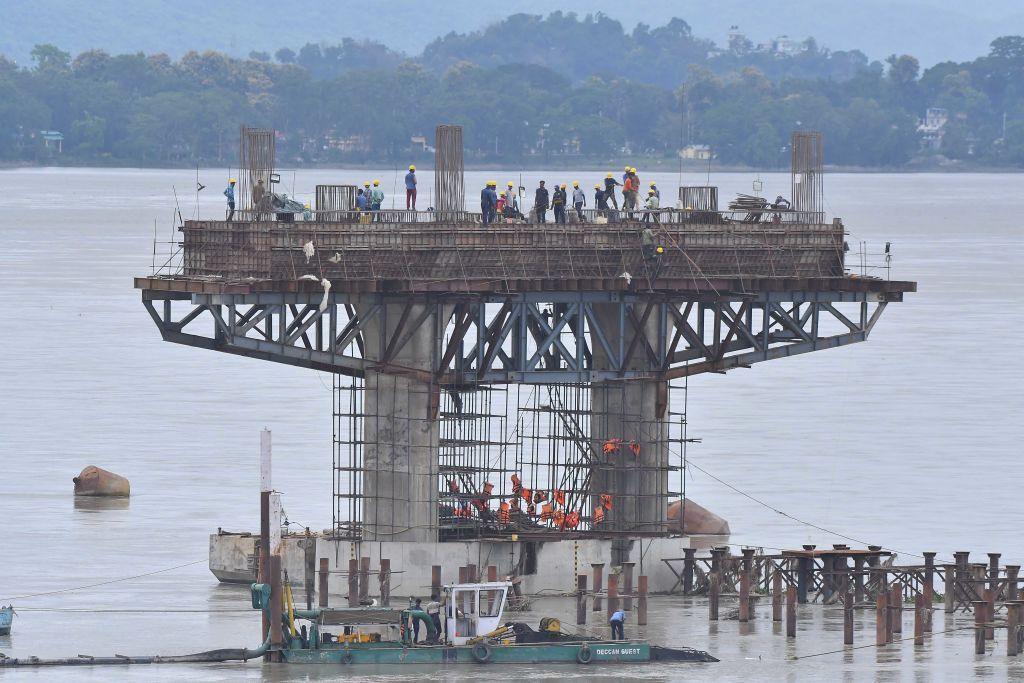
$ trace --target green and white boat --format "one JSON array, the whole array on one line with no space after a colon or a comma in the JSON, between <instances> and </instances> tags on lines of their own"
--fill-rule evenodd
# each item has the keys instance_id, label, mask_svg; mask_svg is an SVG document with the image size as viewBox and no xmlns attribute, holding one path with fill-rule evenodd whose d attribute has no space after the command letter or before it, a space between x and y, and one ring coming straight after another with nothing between
<instances>
[{"instance_id":1,"label":"green and white boat","mask_svg":"<svg viewBox=\"0 0 1024 683\"><path fill-rule=\"evenodd\" d=\"M563 663L583 665L661 661L711 662L719 661L706 652L685 648L679 649L654 646L644 640L606 640L562 632L557 619L543 619L536 631L525 623L503 622L506 598L511 587L510 582L457 583L445 587L435 616L422 609L338 608L296 609L290 606L282 612L283 645L269 647L283 662L300 664L379 665L410 664L425 665L527 663ZM269 611L270 587L265 584L252 584L253 608ZM426 636L425 642L414 642L417 630Z\"/></svg>"}]
</instances>

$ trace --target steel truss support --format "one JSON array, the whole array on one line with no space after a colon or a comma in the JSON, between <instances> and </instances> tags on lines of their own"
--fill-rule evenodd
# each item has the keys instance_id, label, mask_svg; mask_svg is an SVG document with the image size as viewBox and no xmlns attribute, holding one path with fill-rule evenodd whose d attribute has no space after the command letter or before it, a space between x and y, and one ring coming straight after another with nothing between
<instances>
[{"instance_id":1,"label":"steel truss support","mask_svg":"<svg viewBox=\"0 0 1024 683\"><path fill-rule=\"evenodd\" d=\"M325 300L320 294L196 294L143 290L143 302L166 341L359 377L368 370L410 376L432 384L589 382L620 379L666 379L749 366L755 363L865 341L888 303L882 293L798 291L711 295L678 300L657 295L586 292L462 295L441 294L406 296L330 294ZM406 367L392 362L423 325L431 325L433 371ZM609 304L616 306L617 315L608 315Z\"/></svg>"}]
</instances>

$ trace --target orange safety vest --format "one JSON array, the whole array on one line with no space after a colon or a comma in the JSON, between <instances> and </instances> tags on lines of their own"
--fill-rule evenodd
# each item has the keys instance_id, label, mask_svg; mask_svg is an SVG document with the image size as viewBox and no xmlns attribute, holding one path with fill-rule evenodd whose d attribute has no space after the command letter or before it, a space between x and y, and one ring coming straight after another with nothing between
<instances>
[{"instance_id":1,"label":"orange safety vest","mask_svg":"<svg viewBox=\"0 0 1024 683\"><path fill-rule=\"evenodd\" d=\"M551 519L554 511L553 505L549 503L545 503L542 507L540 518L543 520Z\"/></svg>"},{"instance_id":2,"label":"orange safety vest","mask_svg":"<svg viewBox=\"0 0 1024 683\"><path fill-rule=\"evenodd\" d=\"M508 524L510 521L510 504L504 501L500 503L498 513L498 519L499 523L504 524Z\"/></svg>"},{"instance_id":3,"label":"orange safety vest","mask_svg":"<svg viewBox=\"0 0 1024 683\"><path fill-rule=\"evenodd\" d=\"M555 525L561 528L564 528L564 525L566 516L564 512L560 510L554 511L553 520Z\"/></svg>"},{"instance_id":4,"label":"orange safety vest","mask_svg":"<svg viewBox=\"0 0 1024 683\"><path fill-rule=\"evenodd\" d=\"M570 511L565 517L564 528L570 529L574 529L578 526L580 519L579 512L575 511Z\"/></svg>"},{"instance_id":5,"label":"orange safety vest","mask_svg":"<svg viewBox=\"0 0 1024 683\"><path fill-rule=\"evenodd\" d=\"M532 499L532 495L531 490L526 488L521 488L521 497L529 503Z\"/></svg>"},{"instance_id":6,"label":"orange safety vest","mask_svg":"<svg viewBox=\"0 0 1024 683\"><path fill-rule=\"evenodd\" d=\"M592 521L594 525L601 523L604 519L605 515L603 507L597 506L594 510Z\"/></svg>"},{"instance_id":7,"label":"orange safety vest","mask_svg":"<svg viewBox=\"0 0 1024 683\"><path fill-rule=\"evenodd\" d=\"M565 506L565 496L564 491L555 488L553 497L555 502L559 505Z\"/></svg>"},{"instance_id":8,"label":"orange safety vest","mask_svg":"<svg viewBox=\"0 0 1024 683\"><path fill-rule=\"evenodd\" d=\"M602 447L603 454L611 454L618 450L621 439L610 439L605 441Z\"/></svg>"},{"instance_id":9,"label":"orange safety vest","mask_svg":"<svg viewBox=\"0 0 1024 683\"><path fill-rule=\"evenodd\" d=\"M513 495L518 496L520 492L521 488L521 480L516 474L512 474L511 477L512 487L512 491Z\"/></svg>"},{"instance_id":10,"label":"orange safety vest","mask_svg":"<svg viewBox=\"0 0 1024 683\"><path fill-rule=\"evenodd\" d=\"M612 508L612 494L601 494L599 498L600 506L610 511Z\"/></svg>"}]
</instances>

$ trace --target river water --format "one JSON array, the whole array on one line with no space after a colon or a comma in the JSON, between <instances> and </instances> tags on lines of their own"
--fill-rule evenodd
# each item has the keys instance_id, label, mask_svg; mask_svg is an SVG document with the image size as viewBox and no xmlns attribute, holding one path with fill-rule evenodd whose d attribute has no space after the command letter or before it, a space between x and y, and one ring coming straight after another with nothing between
<instances>
[{"instance_id":1,"label":"river water","mask_svg":"<svg viewBox=\"0 0 1024 683\"><path fill-rule=\"evenodd\" d=\"M33 169L0 171L0 349L0 605L13 597L19 612L12 637L0 637L0 652L13 656L176 654L218 647L256 646L260 627L243 588L219 585L205 567L209 532L256 527L258 429L274 430L276 487L282 491L289 519L319 529L330 525L330 378L314 372L162 343L130 278L150 272L153 232L168 240L175 201L183 217L222 215L224 171L202 170L198 209L194 170ZM690 496L730 520L734 542L770 548L812 543L877 543L900 551L905 562L927 549L949 558L954 550L1001 551L1006 561L1024 561L1021 446L1024 373L1017 336L1024 325L1019 288L1024 269L1021 175L835 174L826 178L827 210L845 221L854 250L865 239L874 253L892 241L892 278L918 280L920 291L889 307L867 343L690 379L689 405L693 461L733 489L695 470L687 483ZM997 653L975 658L968 632L941 634L916 653L909 642L878 652L873 647L797 660L790 658L841 648L841 614L815 606L802 609L800 637L788 643L762 614L745 636L733 620L709 628L702 599L654 598L645 634L656 642L707 649L723 660L721 664L592 669L527 667L487 672L488 678L637 677L702 680L957 680L1024 676L1024 667ZM252 664L0 672L0 679L259 679L330 679L334 670L288 670ZM90 463L127 475L134 494L127 505L84 504L73 500L71 478ZM380 178L389 195L402 181L394 171L314 171L282 174L297 197L309 198L315 185ZM602 171L525 174L521 183L532 188L540 177L592 186ZM711 174L723 198L751 190L752 174ZM526 619L552 614L571 624L569 600L545 599ZM470 201L487 178L519 180L519 173L467 173ZM762 175L766 195L788 194L789 175ZM872 643L873 614L858 614L857 644ZM424 671L361 671L376 679L421 679ZM477 679L481 671L470 667L433 674L444 679ZM654 173L666 196L680 179ZM94 584L91 588L32 597L18 597ZM708 178L685 174L683 184L704 184ZM935 630L957 626L939 613ZM186 565L133 580L103 582Z\"/></svg>"}]
</instances>

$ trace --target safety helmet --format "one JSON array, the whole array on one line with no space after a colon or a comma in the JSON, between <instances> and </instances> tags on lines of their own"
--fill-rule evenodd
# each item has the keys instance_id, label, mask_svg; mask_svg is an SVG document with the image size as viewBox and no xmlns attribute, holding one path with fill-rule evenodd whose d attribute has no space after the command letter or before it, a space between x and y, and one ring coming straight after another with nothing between
<instances>
[{"instance_id":1,"label":"safety helmet","mask_svg":"<svg viewBox=\"0 0 1024 683\"><path fill-rule=\"evenodd\" d=\"M599 184L595 184L594 188L595 190L599 190L601 189L601 185Z\"/></svg>"},{"instance_id":2,"label":"safety helmet","mask_svg":"<svg viewBox=\"0 0 1024 683\"><path fill-rule=\"evenodd\" d=\"M374 180L373 183L374 186L378 186L380 185L380 181L378 180Z\"/></svg>"},{"instance_id":3,"label":"safety helmet","mask_svg":"<svg viewBox=\"0 0 1024 683\"><path fill-rule=\"evenodd\" d=\"M609 172L609 173L606 174L606 178L613 178L613 174Z\"/></svg>"},{"instance_id":4,"label":"safety helmet","mask_svg":"<svg viewBox=\"0 0 1024 683\"><path fill-rule=\"evenodd\" d=\"M650 185L651 188L656 187L656 183L652 181L649 185Z\"/></svg>"},{"instance_id":5,"label":"safety helmet","mask_svg":"<svg viewBox=\"0 0 1024 683\"><path fill-rule=\"evenodd\" d=\"M648 195L654 195L655 193L656 192L652 189L651 188L648 192Z\"/></svg>"},{"instance_id":6,"label":"safety helmet","mask_svg":"<svg viewBox=\"0 0 1024 683\"><path fill-rule=\"evenodd\" d=\"M229 184L236 184L237 182L238 181L234 178L229 178Z\"/></svg>"},{"instance_id":7,"label":"safety helmet","mask_svg":"<svg viewBox=\"0 0 1024 683\"><path fill-rule=\"evenodd\" d=\"M410 165L409 167L409 171L415 171L415 165Z\"/></svg>"},{"instance_id":8,"label":"safety helmet","mask_svg":"<svg viewBox=\"0 0 1024 683\"><path fill-rule=\"evenodd\" d=\"M561 185L561 189L565 189L567 187L565 183L562 183Z\"/></svg>"},{"instance_id":9,"label":"safety helmet","mask_svg":"<svg viewBox=\"0 0 1024 683\"><path fill-rule=\"evenodd\" d=\"M308 202L304 204L304 206L306 209L310 209L311 207L310 202L309 204Z\"/></svg>"},{"instance_id":10,"label":"safety helmet","mask_svg":"<svg viewBox=\"0 0 1024 683\"><path fill-rule=\"evenodd\" d=\"M631 171L631 167L630 166L626 166L625 168L624 166L624 171L628 172Z\"/></svg>"},{"instance_id":11,"label":"safety helmet","mask_svg":"<svg viewBox=\"0 0 1024 683\"><path fill-rule=\"evenodd\" d=\"M579 187L579 183L578 181L574 181L573 184L574 187Z\"/></svg>"},{"instance_id":12,"label":"safety helmet","mask_svg":"<svg viewBox=\"0 0 1024 683\"><path fill-rule=\"evenodd\" d=\"M507 187L511 187L510 188L514 187L514 183L511 181L510 181L507 183Z\"/></svg>"},{"instance_id":13,"label":"safety helmet","mask_svg":"<svg viewBox=\"0 0 1024 683\"><path fill-rule=\"evenodd\" d=\"M505 193L504 191L500 193L501 198L502 197L506 197L506 192Z\"/></svg>"},{"instance_id":14,"label":"safety helmet","mask_svg":"<svg viewBox=\"0 0 1024 683\"><path fill-rule=\"evenodd\" d=\"M370 182L368 181L367 180L364 184L364 187L368 187L370 186Z\"/></svg>"},{"instance_id":15,"label":"safety helmet","mask_svg":"<svg viewBox=\"0 0 1024 683\"><path fill-rule=\"evenodd\" d=\"M637 171L636 167L632 167L629 169L631 173L636 173Z\"/></svg>"},{"instance_id":16,"label":"safety helmet","mask_svg":"<svg viewBox=\"0 0 1024 683\"><path fill-rule=\"evenodd\" d=\"M490 180L492 181L488 181L487 184L488 186L495 187L496 185L496 181Z\"/></svg>"},{"instance_id":17,"label":"safety helmet","mask_svg":"<svg viewBox=\"0 0 1024 683\"><path fill-rule=\"evenodd\" d=\"M656 253L660 254L664 253L664 247L660 245L656 247Z\"/></svg>"}]
</instances>

